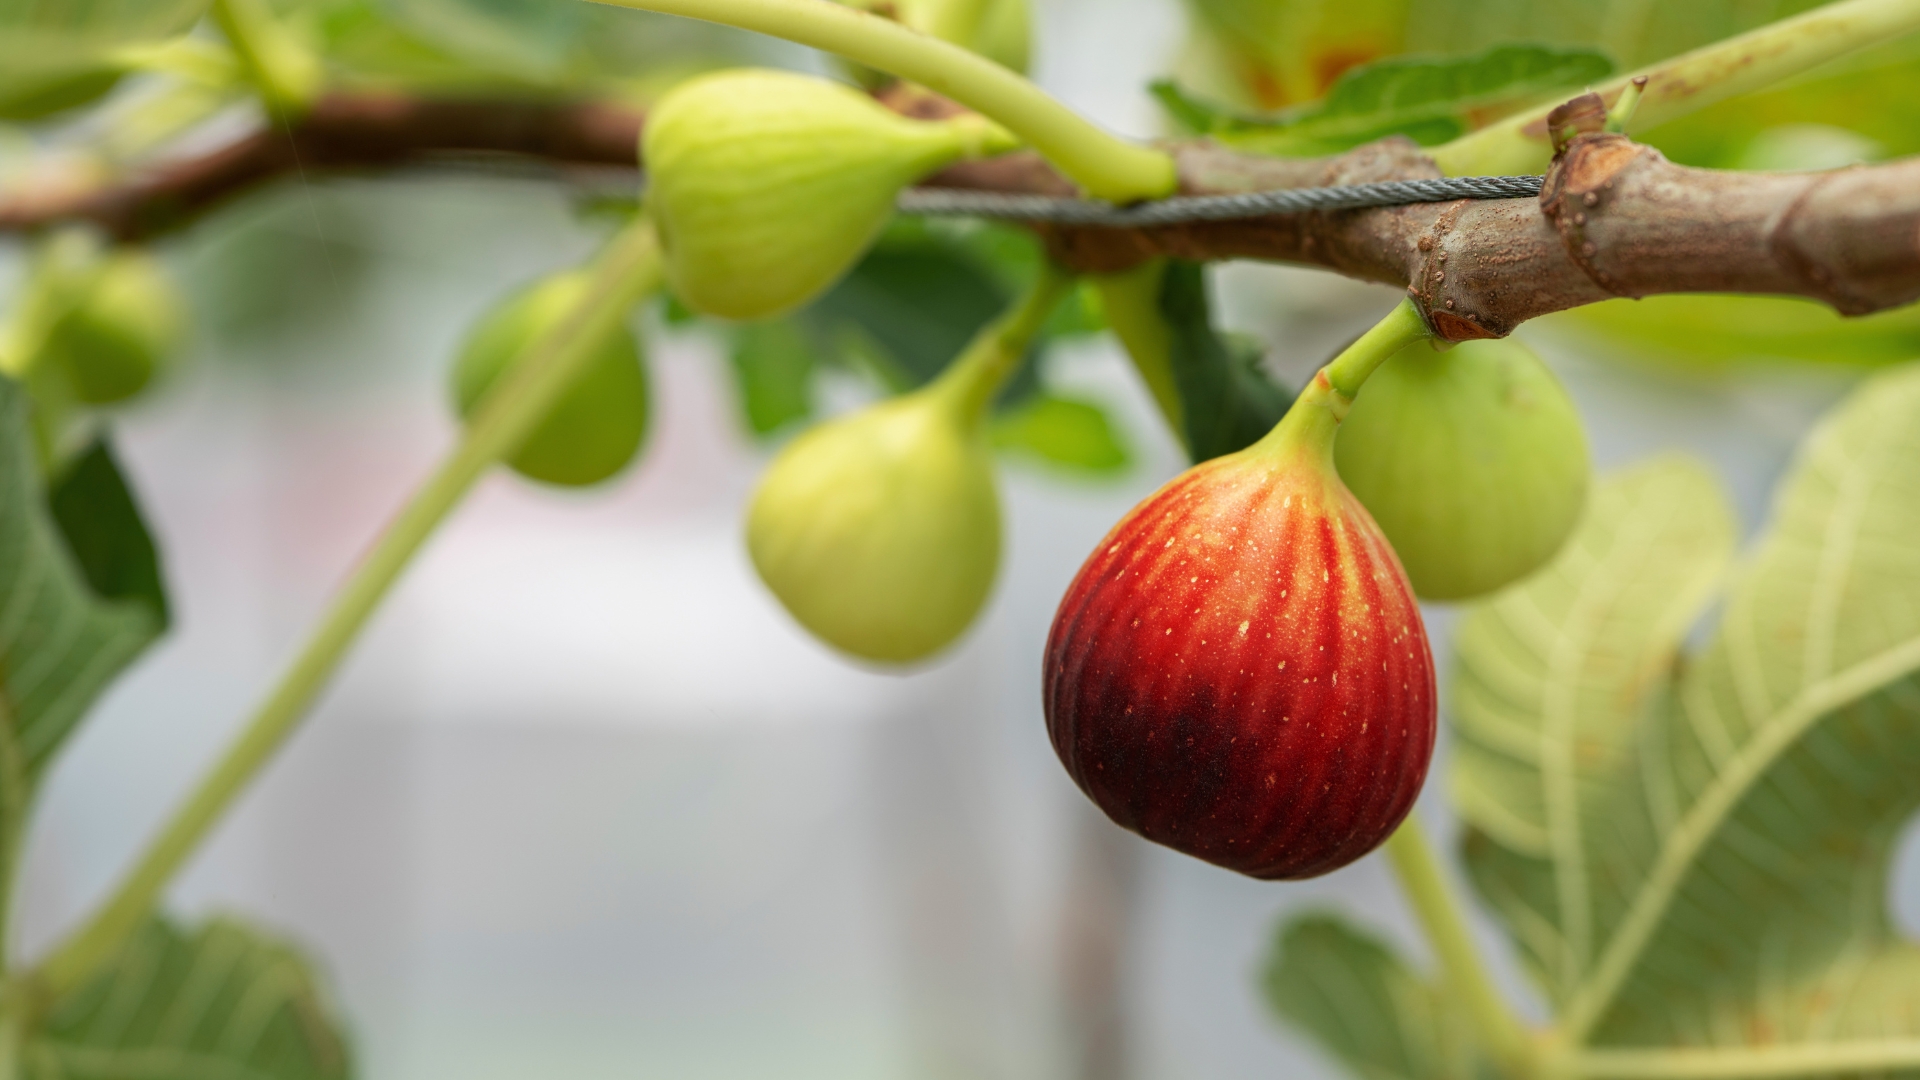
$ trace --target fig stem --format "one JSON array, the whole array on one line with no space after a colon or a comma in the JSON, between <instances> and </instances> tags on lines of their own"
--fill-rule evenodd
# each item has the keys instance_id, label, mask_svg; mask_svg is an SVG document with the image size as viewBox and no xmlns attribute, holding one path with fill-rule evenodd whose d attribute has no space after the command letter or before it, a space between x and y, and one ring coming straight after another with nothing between
<instances>
[{"instance_id":1,"label":"fig stem","mask_svg":"<svg viewBox=\"0 0 1920 1080\"><path fill-rule=\"evenodd\" d=\"M1448 884L1416 812L1407 817L1384 845L1400 886L1438 958L1444 983L1466 1010L1482 1043L1509 1076L1531 1076L1534 1056L1530 1036L1494 986L1474 942L1453 888Z\"/></svg>"},{"instance_id":2,"label":"fig stem","mask_svg":"<svg viewBox=\"0 0 1920 1080\"><path fill-rule=\"evenodd\" d=\"M1365 380L1383 363L1406 346L1432 338L1432 333L1410 299L1403 299L1395 308L1316 373L1275 427L1255 445L1274 455L1309 454L1332 474L1334 437Z\"/></svg>"},{"instance_id":3,"label":"fig stem","mask_svg":"<svg viewBox=\"0 0 1920 1080\"><path fill-rule=\"evenodd\" d=\"M1403 299L1395 308L1327 364L1323 370L1332 389L1349 405L1370 375L1390 357L1415 342L1431 338L1433 334L1411 299ZM1338 418L1345 418L1343 407Z\"/></svg>"},{"instance_id":4,"label":"fig stem","mask_svg":"<svg viewBox=\"0 0 1920 1080\"><path fill-rule=\"evenodd\" d=\"M1039 278L1010 310L983 328L929 389L950 395L970 424L978 424L995 394L1016 369L1055 308L1077 280L1071 272L1044 261Z\"/></svg>"},{"instance_id":5,"label":"fig stem","mask_svg":"<svg viewBox=\"0 0 1920 1080\"><path fill-rule=\"evenodd\" d=\"M1736 96L1763 89L1837 57L1920 28L1920 0L1841 0L1619 76L1593 88L1610 103L1617 101L1637 76L1649 79L1635 117L1638 127L1648 129ZM1430 150L1430 156L1448 176L1539 173L1552 157L1544 118L1563 99L1556 99L1543 107L1519 113Z\"/></svg>"},{"instance_id":6,"label":"fig stem","mask_svg":"<svg viewBox=\"0 0 1920 1080\"><path fill-rule=\"evenodd\" d=\"M406 566L480 477L498 461L514 452L594 356L595 348L641 298L658 288L662 278L659 246L651 222L643 216L616 236L593 264L590 288L568 317L530 344L480 403L462 437L396 517L342 587L294 661L223 756L153 840L107 902L48 955L29 976L38 994L57 996L79 987L138 929L164 888L315 703L354 641Z\"/></svg>"},{"instance_id":7,"label":"fig stem","mask_svg":"<svg viewBox=\"0 0 1920 1080\"><path fill-rule=\"evenodd\" d=\"M865 11L819 0L594 0L609 5L682 16L750 30L813 47L920 84L1000 123L1031 146L1093 197L1123 204L1170 195L1179 183L1172 156L1156 149L1131 143L1102 130L1023 77L966 49Z\"/></svg>"}]
</instances>

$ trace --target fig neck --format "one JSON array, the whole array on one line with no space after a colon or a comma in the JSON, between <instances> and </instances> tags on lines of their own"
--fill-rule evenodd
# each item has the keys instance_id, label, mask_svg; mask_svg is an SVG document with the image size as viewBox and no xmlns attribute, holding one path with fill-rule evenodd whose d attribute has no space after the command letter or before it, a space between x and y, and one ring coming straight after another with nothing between
<instances>
[{"instance_id":1,"label":"fig neck","mask_svg":"<svg viewBox=\"0 0 1920 1080\"><path fill-rule=\"evenodd\" d=\"M1267 435L1247 449L1249 453L1309 461L1333 475L1333 437L1367 378L1387 359L1412 344L1432 337L1432 333L1411 301L1405 300L1315 374L1285 415Z\"/></svg>"}]
</instances>

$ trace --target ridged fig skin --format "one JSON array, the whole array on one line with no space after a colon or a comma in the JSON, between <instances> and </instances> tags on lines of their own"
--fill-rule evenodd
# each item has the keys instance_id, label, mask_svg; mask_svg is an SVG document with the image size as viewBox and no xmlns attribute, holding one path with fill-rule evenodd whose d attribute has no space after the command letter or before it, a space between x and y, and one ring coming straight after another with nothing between
<instances>
[{"instance_id":1,"label":"ridged fig skin","mask_svg":"<svg viewBox=\"0 0 1920 1080\"><path fill-rule=\"evenodd\" d=\"M1433 661L1415 599L1393 551L1364 509L1334 476L1327 449L1281 452L1258 445L1190 469L1128 513L1083 566L1059 608L1045 653L1044 702L1052 744L1074 780L1115 822L1157 843L1260 879L1298 879L1324 874L1358 859L1384 841L1411 809L1428 770L1437 722Z\"/></svg>"}]
</instances>

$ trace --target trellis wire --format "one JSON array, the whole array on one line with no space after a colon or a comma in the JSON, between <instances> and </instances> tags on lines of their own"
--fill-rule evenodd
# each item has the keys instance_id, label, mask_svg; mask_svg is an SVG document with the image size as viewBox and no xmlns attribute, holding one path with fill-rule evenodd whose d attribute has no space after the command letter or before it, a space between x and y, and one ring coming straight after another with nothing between
<instances>
[{"instance_id":1,"label":"trellis wire","mask_svg":"<svg viewBox=\"0 0 1920 1080\"><path fill-rule=\"evenodd\" d=\"M1073 198L949 188L913 188L902 193L897 204L902 213L925 216L960 216L1087 226L1137 227L1245 219L1297 212L1391 206L1462 199L1501 199L1538 197L1542 176L1481 176L1437 179L1401 180L1325 187L1285 189L1245 193L1174 197L1127 207Z\"/></svg>"}]
</instances>

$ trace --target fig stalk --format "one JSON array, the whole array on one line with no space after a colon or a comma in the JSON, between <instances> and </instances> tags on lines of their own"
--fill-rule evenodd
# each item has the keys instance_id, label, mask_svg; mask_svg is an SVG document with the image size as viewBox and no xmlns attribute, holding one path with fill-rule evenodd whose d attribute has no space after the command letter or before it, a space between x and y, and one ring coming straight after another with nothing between
<instances>
[{"instance_id":1,"label":"fig stalk","mask_svg":"<svg viewBox=\"0 0 1920 1080\"><path fill-rule=\"evenodd\" d=\"M658 288L662 274L659 248L652 222L642 216L615 237L594 263L589 286L574 310L544 333L486 396L460 440L376 542L335 597L297 657L218 762L163 827L105 902L21 979L49 999L74 990L94 974L137 929L173 877L309 711L357 637L406 566L488 468L517 449L593 359L594 348L642 297Z\"/></svg>"}]
</instances>

